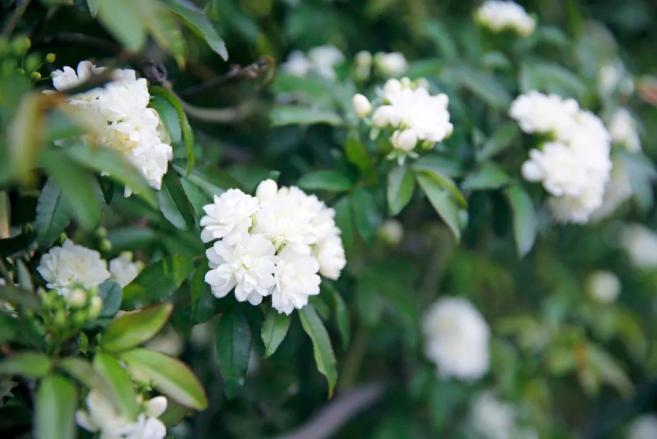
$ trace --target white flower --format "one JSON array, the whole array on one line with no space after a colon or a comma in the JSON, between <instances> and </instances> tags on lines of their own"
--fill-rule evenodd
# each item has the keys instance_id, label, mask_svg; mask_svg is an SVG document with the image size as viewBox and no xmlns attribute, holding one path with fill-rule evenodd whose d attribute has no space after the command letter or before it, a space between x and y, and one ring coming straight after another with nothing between
<instances>
[{"instance_id":1,"label":"white flower","mask_svg":"<svg viewBox=\"0 0 657 439\"><path fill-rule=\"evenodd\" d=\"M439 374L443 377L454 377L466 380L474 380L480 378L489 370L489 352L488 348L489 332L488 325L478 311L467 300L460 298L442 298L432 305L423 318L422 325L425 341L425 355L437 365Z\"/></svg>"},{"instance_id":2,"label":"white flower","mask_svg":"<svg viewBox=\"0 0 657 439\"><path fill-rule=\"evenodd\" d=\"M394 148L404 151L408 152L413 150L417 143L418 137L414 130L410 129L404 130L398 130L393 133L392 140L392 144Z\"/></svg>"},{"instance_id":3,"label":"white flower","mask_svg":"<svg viewBox=\"0 0 657 439\"><path fill-rule=\"evenodd\" d=\"M139 261L133 262L133 256L131 252L123 252L116 258L112 259L109 263L109 270L113 279L123 287L127 286L129 284L136 278L143 268L143 264Z\"/></svg>"},{"instance_id":4,"label":"white flower","mask_svg":"<svg viewBox=\"0 0 657 439\"><path fill-rule=\"evenodd\" d=\"M634 89L634 81L627 73L624 65L619 59L602 65L598 72L597 84L599 93L604 97L608 97L613 95L617 91L625 95L629 95L633 93Z\"/></svg>"},{"instance_id":5,"label":"white flower","mask_svg":"<svg viewBox=\"0 0 657 439\"><path fill-rule=\"evenodd\" d=\"M607 184L601 206L593 212L592 219L599 220L607 217L611 214L622 204L627 200L632 197L633 193L632 187L628 176L620 162L614 160L611 172L610 178Z\"/></svg>"},{"instance_id":6,"label":"white flower","mask_svg":"<svg viewBox=\"0 0 657 439\"><path fill-rule=\"evenodd\" d=\"M273 275L276 259L273 245L270 241L261 235L244 235L233 245L229 244L224 241L218 241L206 252L211 269L205 276L205 280L211 287L212 292L217 298L225 297L234 287L236 299L241 302L246 300L255 305L260 303L263 297L269 295L271 289L274 285L274 279Z\"/></svg>"},{"instance_id":7,"label":"white flower","mask_svg":"<svg viewBox=\"0 0 657 439\"><path fill-rule=\"evenodd\" d=\"M286 62L281 65L282 70L287 73L296 76L305 76L310 73L314 73L328 79L335 79L335 65L339 64L344 58L343 54L336 48L330 45L326 45L311 49L306 56L302 51L295 51L291 52Z\"/></svg>"},{"instance_id":8,"label":"white flower","mask_svg":"<svg viewBox=\"0 0 657 439\"><path fill-rule=\"evenodd\" d=\"M132 422L117 411L109 399L97 390L91 390L86 399L87 411L81 410L76 411L76 420L79 426L91 432L100 432L101 439L163 439L166 435L166 429L164 425L158 418L166 410L167 402L166 398L162 396L155 397L147 402L145 412L140 414L136 421Z\"/></svg>"},{"instance_id":9,"label":"white flower","mask_svg":"<svg viewBox=\"0 0 657 439\"><path fill-rule=\"evenodd\" d=\"M333 234L318 243L315 249L314 254L319 264L319 271L325 278L336 280L339 276L346 263L345 251L339 234Z\"/></svg>"},{"instance_id":10,"label":"white flower","mask_svg":"<svg viewBox=\"0 0 657 439\"><path fill-rule=\"evenodd\" d=\"M81 287L87 289L96 287L109 278L110 274L107 268L107 262L101 258L99 252L75 244L67 239L61 247L52 247L49 252L42 256L37 270L45 281L48 288L57 290L58 294L67 297L74 287Z\"/></svg>"},{"instance_id":11,"label":"white flower","mask_svg":"<svg viewBox=\"0 0 657 439\"><path fill-rule=\"evenodd\" d=\"M644 268L648 269L657 267L657 235L651 230L640 224L628 224L622 229L621 236L621 244L628 255L632 264L639 268Z\"/></svg>"},{"instance_id":12,"label":"white flower","mask_svg":"<svg viewBox=\"0 0 657 439\"><path fill-rule=\"evenodd\" d=\"M627 434L627 439L653 439L657 438L657 415L647 414L646 415L642 415L634 419L629 426Z\"/></svg>"},{"instance_id":13,"label":"white flower","mask_svg":"<svg viewBox=\"0 0 657 439\"><path fill-rule=\"evenodd\" d=\"M117 150L138 169L153 188L160 190L163 175L167 172L168 163L172 158L172 147L161 138L162 125L157 112L148 106L150 97L146 80L142 78L138 79L134 70L124 69L113 72L112 81L103 87L70 97L69 102L91 117L99 121L98 126L103 127L101 132L95 134L93 141L103 146ZM66 90L83 82L93 75L104 71L86 60L78 64L77 74L70 66L53 72L53 86L59 90ZM130 195L130 189L126 187L126 196Z\"/></svg>"},{"instance_id":14,"label":"white flower","mask_svg":"<svg viewBox=\"0 0 657 439\"><path fill-rule=\"evenodd\" d=\"M281 313L290 314L295 308L299 309L305 306L308 302L309 296L319 294L320 277L317 273L319 269L319 263L312 255L300 253L289 247L282 251L277 260L275 275L276 282L276 286L272 294L272 306Z\"/></svg>"},{"instance_id":15,"label":"white flower","mask_svg":"<svg viewBox=\"0 0 657 439\"><path fill-rule=\"evenodd\" d=\"M243 234L247 232L253 224L253 216L257 213L259 207L257 198L248 195L237 189L230 189L219 196L215 196L212 204L204 205L205 216L201 218L200 224L203 228L201 235L202 241L207 242L216 239L223 239L230 244L237 242Z\"/></svg>"},{"instance_id":16,"label":"white flower","mask_svg":"<svg viewBox=\"0 0 657 439\"><path fill-rule=\"evenodd\" d=\"M372 108L370 101L364 95L360 94L355 94L352 99L352 104L355 112L357 116L361 117L365 117L371 112Z\"/></svg>"},{"instance_id":17,"label":"white flower","mask_svg":"<svg viewBox=\"0 0 657 439\"><path fill-rule=\"evenodd\" d=\"M373 58L371 53L367 51L361 51L356 54L355 59L355 73L356 77L362 80L366 80L370 76L371 72Z\"/></svg>"},{"instance_id":18,"label":"white flower","mask_svg":"<svg viewBox=\"0 0 657 439\"><path fill-rule=\"evenodd\" d=\"M618 278L614 273L609 271L600 270L594 272L589 275L586 281L586 288L588 293L597 301L601 303L610 303L615 301L620 293L621 289L621 284Z\"/></svg>"},{"instance_id":19,"label":"white flower","mask_svg":"<svg viewBox=\"0 0 657 439\"><path fill-rule=\"evenodd\" d=\"M289 54L287 61L281 65L281 70L285 72L294 76L298 76L302 77L307 75L311 68L311 64L310 62L303 52L296 50Z\"/></svg>"},{"instance_id":20,"label":"white flower","mask_svg":"<svg viewBox=\"0 0 657 439\"><path fill-rule=\"evenodd\" d=\"M380 52L374 56L374 66L380 74L386 77L396 77L405 73L408 68L408 64L404 55L399 52L392 52L388 53Z\"/></svg>"},{"instance_id":21,"label":"white flower","mask_svg":"<svg viewBox=\"0 0 657 439\"><path fill-rule=\"evenodd\" d=\"M509 113L518 123L524 132L540 134L553 139L530 151L529 158L522 166L522 174L528 181L541 182L551 196L549 204L555 219L562 222L585 223L589 221L592 215L602 204L612 165L610 158L610 136L599 118L590 112L580 109L576 101L555 95L545 95L534 90L516 98L512 104Z\"/></svg>"},{"instance_id":22,"label":"white flower","mask_svg":"<svg viewBox=\"0 0 657 439\"><path fill-rule=\"evenodd\" d=\"M494 32L499 32L505 30L511 30L522 36L528 36L535 30L535 22L534 18L527 14L523 7L511 1L504 1L488 0L476 10L475 17L478 23L484 27Z\"/></svg>"},{"instance_id":23,"label":"white flower","mask_svg":"<svg viewBox=\"0 0 657 439\"><path fill-rule=\"evenodd\" d=\"M515 411L512 405L502 401L495 397L493 393L489 391L485 391L478 395L471 407L470 416L470 421L473 429L477 437L489 439L508 439L512 437L515 429Z\"/></svg>"},{"instance_id":24,"label":"white flower","mask_svg":"<svg viewBox=\"0 0 657 439\"><path fill-rule=\"evenodd\" d=\"M625 108L620 108L611 115L608 122L609 132L614 143L624 146L629 152L637 152L641 151L641 144L636 121L629 111Z\"/></svg>"},{"instance_id":25,"label":"white flower","mask_svg":"<svg viewBox=\"0 0 657 439\"><path fill-rule=\"evenodd\" d=\"M404 230L401 223L394 219L386 219L380 227L377 233L386 243L392 246L396 246L400 244L403 238L404 234Z\"/></svg>"}]
</instances>

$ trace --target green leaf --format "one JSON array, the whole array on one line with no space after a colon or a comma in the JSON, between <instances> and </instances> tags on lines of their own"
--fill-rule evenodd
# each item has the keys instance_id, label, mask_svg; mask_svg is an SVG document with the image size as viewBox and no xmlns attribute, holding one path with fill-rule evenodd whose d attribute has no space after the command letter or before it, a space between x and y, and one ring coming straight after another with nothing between
<instances>
[{"instance_id":1,"label":"green leaf","mask_svg":"<svg viewBox=\"0 0 657 439\"><path fill-rule=\"evenodd\" d=\"M52 365L50 358L46 354L35 352L22 352L11 355L0 362L0 375L19 375L30 378L39 378L45 376L49 371Z\"/></svg>"},{"instance_id":2,"label":"green leaf","mask_svg":"<svg viewBox=\"0 0 657 439\"><path fill-rule=\"evenodd\" d=\"M205 40L208 44L224 61L228 60L228 53L224 41L222 40L204 12L199 9L192 3L188 1L178 0L165 0L165 4L175 13L180 16L192 31Z\"/></svg>"},{"instance_id":3,"label":"green leaf","mask_svg":"<svg viewBox=\"0 0 657 439\"><path fill-rule=\"evenodd\" d=\"M141 301L147 300L152 302L167 299L182 283L189 275L193 269L192 258L180 255L172 255L154 262L145 267L139 274L136 279L123 289L123 298L127 301L133 301L137 299Z\"/></svg>"},{"instance_id":4,"label":"green leaf","mask_svg":"<svg viewBox=\"0 0 657 439\"><path fill-rule=\"evenodd\" d=\"M458 51L455 43L452 37L452 35L443 23L435 19L428 19L424 21L422 31L432 42L443 58L452 60L458 57Z\"/></svg>"},{"instance_id":5,"label":"green leaf","mask_svg":"<svg viewBox=\"0 0 657 439\"><path fill-rule=\"evenodd\" d=\"M392 168L388 174L387 197L389 211L391 215L397 215L408 203L412 198L415 187L415 183L412 172L406 166L397 166Z\"/></svg>"},{"instance_id":6,"label":"green leaf","mask_svg":"<svg viewBox=\"0 0 657 439\"><path fill-rule=\"evenodd\" d=\"M437 170L420 168L414 166L414 170L419 174L421 174L435 181L441 188L446 189L461 208L467 207L467 201L452 179Z\"/></svg>"},{"instance_id":7,"label":"green leaf","mask_svg":"<svg viewBox=\"0 0 657 439\"><path fill-rule=\"evenodd\" d=\"M37 231L37 239L41 248L49 247L52 242L60 236L70 222L70 216L69 211L65 203L60 189L54 183L50 178L43 187L37 203L36 212L35 224Z\"/></svg>"},{"instance_id":8,"label":"green leaf","mask_svg":"<svg viewBox=\"0 0 657 439\"><path fill-rule=\"evenodd\" d=\"M351 336L351 329L350 324L349 311L342 296L331 283L325 280L321 284L322 289L326 291L326 295L330 297L336 322L340 336L343 348L345 348L349 345L349 341Z\"/></svg>"},{"instance_id":9,"label":"green leaf","mask_svg":"<svg viewBox=\"0 0 657 439\"><path fill-rule=\"evenodd\" d=\"M482 167L467 175L462 184L463 190L484 190L497 189L507 184L511 179L509 175L497 165L491 162L484 164Z\"/></svg>"},{"instance_id":10,"label":"green leaf","mask_svg":"<svg viewBox=\"0 0 657 439\"><path fill-rule=\"evenodd\" d=\"M326 124L336 126L342 125L342 119L336 112L300 106L287 105L289 106L280 106L273 109L270 114L270 121L272 126L299 125Z\"/></svg>"},{"instance_id":11,"label":"green leaf","mask_svg":"<svg viewBox=\"0 0 657 439\"><path fill-rule=\"evenodd\" d=\"M137 52L143 47L146 40L146 28L139 10L140 1L128 0L97 0L96 4L97 16L100 21L116 39L124 45L130 51Z\"/></svg>"},{"instance_id":12,"label":"green leaf","mask_svg":"<svg viewBox=\"0 0 657 439\"><path fill-rule=\"evenodd\" d=\"M284 339L288 331L291 320L289 316L278 312L275 309L271 308L267 310L265 319L261 331L261 337L265 347L265 352L264 357L267 358L274 354L278 347Z\"/></svg>"},{"instance_id":13,"label":"green leaf","mask_svg":"<svg viewBox=\"0 0 657 439\"><path fill-rule=\"evenodd\" d=\"M182 140L181 124L178 118L178 114L174 106L165 99L160 96L152 96L149 103L150 107L156 110L168 133L172 144L179 144Z\"/></svg>"},{"instance_id":14,"label":"green leaf","mask_svg":"<svg viewBox=\"0 0 657 439\"><path fill-rule=\"evenodd\" d=\"M201 384L191 370L183 363L176 359L161 353L145 349L139 348L122 353L121 357L127 364L130 369L135 371L140 376L147 377L159 391L183 405L198 410L206 409L208 402L205 392Z\"/></svg>"},{"instance_id":15,"label":"green leaf","mask_svg":"<svg viewBox=\"0 0 657 439\"><path fill-rule=\"evenodd\" d=\"M351 193L350 197L351 207L353 211L355 225L360 235L366 243L371 242L377 230L381 220L374 197L372 193L363 188L357 188Z\"/></svg>"},{"instance_id":16,"label":"green leaf","mask_svg":"<svg viewBox=\"0 0 657 439\"><path fill-rule=\"evenodd\" d=\"M77 403L77 390L74 384L67 379L58 375L51 375L42 380L37 391L35 403L35 407L34 434L36 439L72 439L76 437L76 428L74 420Z\"/></svg>"},{"instance_id":17,"label":"green leaf","mask_svg":"<svg viewBox=\"0 0 657 439\"><path fill-rule=\"evenodd\" d=\"M186 172L189 173L193 168L195 163L194 146L194 139L193 132L183 108L182 103L178 97L171 91L159 86L153 86L149 87L150 94L166 100L169 104L173 106L176 111L180 125L183 143L186 151L187 161Z\"/></svg>"},{"instance_id":18,"label":"green leaf","mask_svg":"<svg viewBox=\"0 0 657 439\"><path fill-rule=\"evenodd\" d=\"M428 154L423 156L414 162L412 168L417 171L425 171L439 174L453 178L460 177L464 171L462 166L458 161L442 157L436 154Z\"/></svg>"},{"instance_id":19,"label":"green leaf","mask_svg":"<svg viewBox=\"0 0 657 439\"><path fill-rule=\"evenodd\" d=\"M139 406L137 400L137 396L128 373L114 356L104 352L97 352L94 358L93 364L94 368L107 382L111 391L112 400L116 402L117 406L124 415L132 420L136 419L139 412Z\"/></svg>"},{"instance_id":20,"label":"green leaf","mask_svg":"<svg viewBox=\"0 0 657 439\"><path fill-rule=\"evenodd\" d=\"M530 197L520 185L513 185L505 190L504 192L510 204L513 215L513 227L516 246L519 256L522 257L530 251L535 241L538 227L535 210Z\"/></svg>"},{"instance_id":21,"label":"green leaf","mask_svg":"<svg viewBox=\"0 0 657 439\"><path fill-rule=\"evenodd\" d=\"M301 177L298 182L299 187L306 190L324 190L332 192L340 192L350 190L353 186L353 180L343 173L336 170L325 170L323 171L314 171L306 174Z\"/></svg>"},{"instance_id":22,"label":"green leaf","mask_svg":"<svg viewBox=\"0 0 657 439\"><path fill-rule=\"evenodd\" d=\"M80 358L72 357L62 359L58 364L58 367L63 370L90 389L97 389L108 395L111 395L111 390L107 381L94 369L90 363Z\"/></svg>"},{"instance_id":23,"label":"green leaf","mask_svg":"<svg viewBox=\"0 0 657 439\"><path fill-rule=\"evenodd\" d=\"M150 33L159 46L169 52L174 58L179 66L184 66L185 62L185 42L181 31L178 24L170 10L157 0L139 0L139 11L143 22Z\"/></svg>"},{"instance_id":24,"label":"green leaf","mask_svg":"<svg viewBox=\"0 0 657 439\"><path fill-rule=\"evenodd\" d=\"M97 147L90 146L86 144L81 144L63 149L67 155L79 164L99 172L106 172L114 180L123 185L142 198L153 207L156 207L155 195L149 184L140 171L121 154L109 148Z\"/></svg>"},{"instance_id":25,"label":"green leaf","mask_svg":"<svg viewBox=\"0 0 657 439\"><path fill-rule=\"evenodd\" d=\"M94 229L101 220L101 208L100 199L102 195L96 179L62 152L53 148L48 148L41 151L41 163L53 181L59 188L71 212L85 229Z\"/></svg>"},{"instance_id":26,"label":"green leaf","mask_svg":"<svg viewBox=\"0 0 657 439\"><path fill-rule=\"evenodd\" d=\"M114 319L107 328L101 341L101 345L105 350L112 351L122 351L138 345L152 338L164 325L167 321L172 311L173 307L170 303L166 303L139 310L126 313Z\"/></svg>"},{"instance_id":27,"label":"green leaf","mask_svg":"<svg viewBox=\"0 0 657 439\"><path fill-rule=\"evenodd\" d=\"M510 146L519 136L520 132L515 122L508 122L499 126L483 146L481 150L477 151L476 158L478 162L483 162L490 159Z\"/></svg>"},{"instance_id":28,"label":"green leaf","mask_svg":"<svg viewBox=\"0 0 657 439\"><path fill-rule=\"evenodd\" d=\"M299 315L303 329L312 340L314 357L318 371L326 377L328 385L328 390L329 398L332 397L337 379L337 374L336 361L329 337L324 325L312 305L308 304L299 310Z\"/></svg>"},{"instance_id":29,"label":"green leaf","mask_svg":"<svg viewBox=\"0 0 657 439\"><path fill-rule=\"evenodd\" d=\"M249 326L245 316L239 310L233 309L222 316L219 322L216 342L216 346L220 372L225 382L227 395L230 396L234 395L236 388L243 385L244 379L248 366L252 344L252 338Z\"/></svg>"},{"instance_id":30,"label":"green leaf","mask_svg":"<svg viewBox=\"0 0 657 439\"><path fill-rule=\"evenodd\" d=\"M449 190L444 188L436 179L432 178L426 174L420 173L416 174L417 181L437 213L448 226L457 241L460 240L460 208L458 203L454 198Z\"/></svg>"},{"instance_id":31,"label":"green leaf","mask_svg":"<svg viewBox=\"0 0 657 439\"><path fill-rule=\"evenodd\" d=\"M158 198L160 205L160 210L165 218L172 224L178 228L184 230L195 230L197 227L197 222L194 210L182 186L179 177L172 169L164 177L162 183L162 188L158 193Z\"/></svg>"},{"instance_id":32,"label":"green leaf","mask_svg":"<svg viewBox=\"0 0 657 439\"><path fill-rule=\"evenodd\" d=\"M42 108L43 104L43 95L40 93L29 93L21 99L16 112L7 129L8 170L22 182L28 182L33 178L31 173L37 159L42 144L43 138L44 113Z\"/></svg>"},{"instance_id":33,"label":"green leaf","mask_svg":"<svg viewBox=\"0 0 657 439\"><path fill-rule=\"evenodd\" d=\"M99 296L102 300L102 308L99 317L104 318L110 318L116 314L120 307L122 296L121 286L116 282L111 280L107 280L100 285L99 290Z\"/></svg>"},{"instance_id":34,"label":"green leaf","mask_svg":"<svg viewBox=\"0 0 657 439\"><path fill-rule=\"evenodd\" d=\"M477 70L464 65L452 67L450 72L454 81L459 83L471 92L495 108L506 110L510 103L511 97L504 86L494 77L485 72Z\"/></svg>"},{"instance_id":35,"label":"green leaf","mask_svg":"<svg viewBox=\"0 0 657 439\"><path fill-rule=\"evenodd\" d=\"M191 300L190 309L192 321L196 324L206 322L216 314L215 308L216 298L210 292L209 286L205 281L205 275L208 270L207 263L204 262L196 269L192 277L190 288L190 292Z\"/></svg>"},{"instance_id":36,"label":"green leaf","mask_svg":"<svg viewBox=\"0 0 657 439\"><path fill-rule=\"evenodd\" d=\"M520 73L520 87L523 92L534 90L558 94L562 96L571 96L581 100L585 98L587 93L587 85L581 81L575 73L557 64L541 63L523 63Z\"/></svg>"},{"instance_id":37,"label":"green leaf","mask_svg":"<svg viewBox=\"0 0 657 439\"><path fill-rule=\"evenodd\" d=\"M355 165L363 172L367 171L371 165L369 154L358 133L356 130L351 130L347 136L345 147L345 153L349 162Z\"/></svg>"}]
</instances>

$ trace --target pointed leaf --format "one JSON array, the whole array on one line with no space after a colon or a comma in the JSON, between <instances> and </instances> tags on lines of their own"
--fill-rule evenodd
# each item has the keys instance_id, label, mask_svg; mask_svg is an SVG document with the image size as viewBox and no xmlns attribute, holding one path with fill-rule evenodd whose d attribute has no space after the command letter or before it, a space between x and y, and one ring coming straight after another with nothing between
<instances>
[{"instance_id":1,"label":"pointed leaf","mask_svg":"<svg viewBox=\"0 0 657 439\"><path fill-rule=\"evenodd\" d=\"M35 352L20 352L3 359L0 363L0 375L19 375L30 378L37 378L45 376L50 370L52 363L49 357L43 353Z\"/></svg>"},{"instance_id":2,"label":"pointed leaf","mask_svg":"<svg viewBox=\"0 0 657 439\"><path fill-rule=\"evenodd\" d=\"M180 182L178 175L172 169L163 177L162 188L158 193L158 197L160 204L160 210L166 219L179 229L186 230L195 230L197 222L194 210Z\"/></svg>"},{"instance_id":3,"label":"pointed leaf","mask_svg":"<svg viewBox=\"0 0 657 439\"><path fill-rule=\"evenodd\" d=\"M299 316L304 330L312 340L314 357L318 371L326 377L328 385L328 390L329 398L332 396L337 379L336 359L331 344L330 339L323 323L312 305L309 304L299 310Z\"/></svg>"},{"instance_id":4,"label":"pointed leaf","mask_svg":"<svg viewBox=\"0 0 657 439\"><path fill-rule=\"evenodd\" d=\"M496 164L490 162L484 164L482 167L467 175L462 184L463 190L484 190L497 189L507 184L511 179L509 175Z\"/></svg>"},{"instance_id":5,"label":"pointed leaf","mask_svg":"<svg viewBox=\"0 0 657 439\"><path fill-rule=\"evenodd\" d=\"M534 243L537 232L537 220L535 211L530 197L520 185L513 185L505 190L505 194L510 204L513 215L513 227L517 250L520 258L530 251Z\"/></svg>"},{"instance_id":6,"label":"pointed leaf","mask_svg":"<svg viewBox=\"0 0 657 439\"><path fill-rule=\"evenodd\" d=\"M393 167L388 174L387 197L389 210L391 215L397 215L408 203L411 199L415 188L415 183L412 172L407 167L401 166Z\"/></svg>"},{"instance_id":7,"label":"pointed leaf","mask_svg":"<svg viewBox=\"0 0 657 439\"><path fill-rule=\"evenodd\" d=\"M205 40L212 49L225 61L229 58L225 43L219 36L217 32L203 11L199 9L191 2L184 0L165 0L166 5L175 13L181 17L193 32Z\"/></svg>"},{"instance_id":8,"label":"pointed leaf","mask_svg":"<svg viewBox=\"0 0 657 439\"><path fill-rule=\"evenodd\" d=\"M298 182L299 187L306 190L324 190L332 192L340 192L350 190L353 186L353 182L350 177L336 170L323 170L321 171L314 171L306 174L301 177Z\"/></svg>"},{"instance_id":9,"label":"pointed leaf","mask_svg":"<svg viewBox=\"0 0 657 439\"><path fill-rule=\"evenodd\" d=\"M37 203L35 224L37 231L37 237L40 247L48 247L56 239L60 236L70 222L70 216L69 211L65 203L60 189L54 183L51 179L48 179L42 190Z\"/></svg>"},{"instance_id":10,"label":"pointed leaf","mask_svg":"<svg viewBox=\"0 0 657 439\"><path fill-rule=\"evenodd\" d=\"M96 0L96 6L97 16L101 23L108 29L111 34L129 50L135 52L139 51L143 46L146 40L146 31L144 23L138 9L141 2L130 0Z\"/></svg>"},{"instance_id":11,"label":"pointed leaf","mask_svg":"<svg viewBox=\"0 0 657 439\"><path fill-rule=\"evenodd\" d=\"M164 325L168 319L172 311L173 306L169 303L165 303L136 311L128 312L114 319L107 328L101 341L101 345L105 350L112 351L120 351L128 349L138 345L152 338Z\"/></svg>"},{"instance_id":12,"label":"pointed leaf","mask_svg":"<svg viewBox=\"0 0 657 439\"><path fill-rule=\"evenodd\" d=\"M219 368L226 385L226 391L231 397L237 387L242 386L248 366L252 344L252 339L248 322L245 317L240 311L234 309L222 316L219 322L216 344Z\"/></svg>"},{"instance_id":13,"label":"pointed leaf","mask_svg":"<svg viewBox=\"0 0 657 439\"><path fill-rule=\"evenodd\" d=\"M434 209L447 225L458 242L460 238L460 209L458 204L454 199L450 191L439 185L436 180L419 172L416 176L418 182Z\"/></svg>"},{"instance_id":14,"label":"pointed leaf","mask_svg":"<svg viewBox=\"0 0 657 439\"><path fill-rule=\"evenodd\" d=\"M265 352L264 357L267 358L274 354L278 347L284 339L288 331L291 320L289 316L278 312L275 309L271 308L267 310L265 319L261 331L261 335L265 348Z\"/></svg>"},{"instance_id":15,"label":"pointed leaf","mask_svg":"<svg viewBox=\"0 0 657 439\"><path fill-rule=\"evenodd\" d=\"M97 352L94 358L93 367L107 382L111 391L111 395L112 399L123 414L130 419L136 419L139 411L137 396L129 375L116 358L105 352Z\"/></svg>"},{"instance_id":16,"label":"pointed leaf","mask_svg":"<svg viewBox=\"0 0 657 439\"><path fill-rule=\"evenodd\" d=\"M77 405L77 390L74 384L64 377L57 375L51 375L42 380L37 391L35 406L35 429L34 434L36 439L72 439L76 437L76 428L74 420L75 412Z\"/></svg>"}]
</instances>

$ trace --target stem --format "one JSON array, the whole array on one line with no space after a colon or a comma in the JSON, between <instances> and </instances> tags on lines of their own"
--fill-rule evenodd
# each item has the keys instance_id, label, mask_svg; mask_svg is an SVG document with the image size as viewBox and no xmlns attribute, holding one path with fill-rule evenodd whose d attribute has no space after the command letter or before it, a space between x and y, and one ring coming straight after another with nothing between
<instances>
[{"instance_id":1,"label":"stem","mask_svg":"<svg viewBox=\"0 0 657 439\"><path fill-rule=\"evenodd\" d=\"M9 37L14 30L18 22L31 2L31 0L25 0L17 6L12 16L8 20L5 25L2 32L2 37Z\"/></svg>"},{"instance_id":2,"label":"stem","mask_svg":"<svg viewBox=\"0 0 657 439\"><path fill-rule=\"evenodd\" d=\"M352 343L349 351L344 361L339 386L340 390L347 390L353 388L355 382L357 378L361 363L364 356L367 343L367 335L361 326L359 326Z\"/></svg>"}]
</instances>

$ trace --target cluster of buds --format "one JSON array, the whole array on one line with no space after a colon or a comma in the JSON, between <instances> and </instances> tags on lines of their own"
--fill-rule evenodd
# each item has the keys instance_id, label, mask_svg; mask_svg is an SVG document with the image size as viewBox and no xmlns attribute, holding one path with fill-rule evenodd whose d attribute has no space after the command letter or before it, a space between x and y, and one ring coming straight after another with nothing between
<instances>
[{"instance_id":1,"label":"cluster of buds","mask_svg":"<svg viewBox=\"0 0 657 439\"><path fill-rule=\"evenodd\" d=\"M404 74L408 69L408 63L405 56L399 52L378 52L374 55L368 51L360 51L355 55L354 72L355 76L358 80L365 81L371 77L373 69L380 77L387 78L398 77Z\"/></svg>"},{"instance_id":2,"label":"cluster of buds","mask_svg":"<svg viewBox=\"0 0 657 439\"><path fill-rule=\"evenodd\" d=\"M56 290L40 290L39 295L43 304L42 315L46 327L49 333L62 335L65 337L76 332L81 328L98 317L102 309L102 300L98 294L98 287L86 288L75 285L67 296L60 295Z\"/></svg>"}]
</instances>

